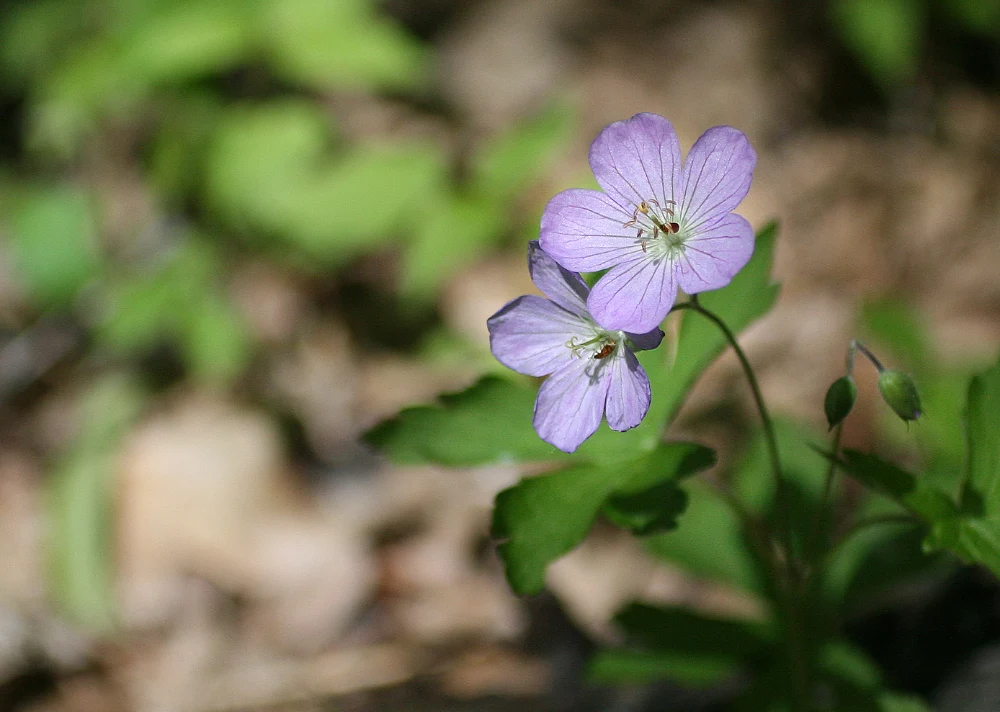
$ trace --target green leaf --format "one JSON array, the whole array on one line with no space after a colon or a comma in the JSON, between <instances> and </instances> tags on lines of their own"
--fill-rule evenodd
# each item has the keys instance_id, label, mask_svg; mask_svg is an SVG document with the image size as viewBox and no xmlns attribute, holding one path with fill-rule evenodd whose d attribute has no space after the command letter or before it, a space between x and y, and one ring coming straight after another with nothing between
<instances>
[{"instance_id":1,"label":"green leaf","mask_svg":"<svg viewBox=\"0 0 1000 712\"><path fill-rule=\"evenodd\" d=\"M81 402L81 432L69 452L60 460L48 481L48 498L51 527L49 550L53 588L62 609L78 623L96 632L106 632L116 623L113 587L112 516L115 458L119 441L140 411L144 397L135 384L121 377L110 377L92 386Z\"/></svg>"},{"instance_id":2,"label":"green leaf","mask_svg":"<svg viewBox=\"0 0 1000 712\"><path fill-rule=\"evenodd\" d=\"M472 188L478 194L498 203L503 203L540 177L556 155L566 144L572 132L575 115L573 108L566 103L554 103L535 118L515 126L496 138L475 157L472 167Z\"/></svg>"},{"instance_id":3,"label":"green leaf","mask_svg":"<svg viewBox=\"0 0 1000 712\"><path fill-rule=\"evenodd\" d=\"M884 692L879 694L877 700L879 708L879 712L932 712L932 708L923 700L915 695L897 693L895 692Z\"/></svg>"},{"instance_id":4,"label":"green leaf","mask_svg":"<svg viewBox=\"0 0 1000 712\"><path fill-rule=\"evenodd\" d=\"M549 563L571 550L586 536L603 504L613 495L637 493L661 483L673 482L708 466L713 460L711 452L699 445L688 443L666 443L639 458L612 466L595 464L577 464L551 474L526 479L497 495L492 530L495 537L502 540L498 547L511 587L520 594L534 594L543 590L545 571Z\"/></svg>"},{"instance_id":5,"label":"green leaf","mask_svg":"<svg viewBox=\"0 0 1000 712\"><path fill-rule=\"evenodd\" d=\"M11 245L16 266L32 298L44 307L65 307L83 286L97 275L101 266L93 209L89 197L81 191L67 187L52 187L29 194L16 211L13 219Z\"/></svg>"},{"instance_id":6,"label":"green leaf","mask_svg":"<svg viewBox=\"0 0 1000 712\"><path fill-rule=\"evenodd\" d=\"M759 654L773 643L773 636L766 626L741 619L712 617L679 607L664 607L633 603L616 615L615 623L624 630L627 642L645 648L697 655L721 655L730 656L737 660L746 660Z\"/></svg>"},{"instance_id":7,"label":"green leaf","mask_svg":"<svg viewBox=\"0 0 1000 712\"><path fill-rule=\"evenodd\" d=\"M710 687L734 675L740 668L739 662L727 656L693 655L668 651L641 651L613 649L598 651L588 663L587 677L594 682L617 685L630 685L650 683L667 679L688 688Z\"/></svg>"},{"instance_id":8,"label":"green leaf","mask_svg":"<svg viewBox=\"0 0 1000 712\"><path fill-rule=\"evenodd\" d=\"M876 81L887 87L892 87L910 79L916 73L923 37L925 8L920 0L835 0L831 7L834 21L839 30L846 45L863 63Z\"/></svg>"},{"instance_id":9,"label":"green leaf","mask_svg":"<svg viewBox=\"0 0 1000 712\"><path fill-rule=\"evenodd\" d=\"M631 683L669 679L687 686L698 687L714 684L731 675L758 656L766 655L772 645L771 632L764 626L742 620L708 617L695 612L675 607L657 607L633 603L616 616L615 623L624 630L628 648L601 651L591 660L589 676L602 682Z\"/></svg>"},{"instance_id":10,"label":"green leaf","mask_svg":"<svg viewBox=\"0 0 1000 712\"><path fill-rule=\"evenodd\" d=\"M638 493L613 495L607 501L602 512L611 522L640 536L645 536L675 529L677 525L677 519L687 506L687 495L672 482L659 484Z\"/></svg>"},{"instance_id":11,"label":"green leaf","mask_svg":"<svg viewBox=\"0 0 1000 712\"><path fill-rule=\"evenodd\" d=\"M209 292L186 316L186 332L184 336L184 352L192 376L198 380L214 385L225 385L239 374L248 364L251 353L250 338L247 327L240 316L228 301Z\"/></svg>"},{"instance_id":12,"label":"green leaf","mask_svg":"<svg viewBox=\"0 0 1000 712\"><path fill-rule=\"evenodd\" d=\"M777 223L770 223L757 233L754 254L745 268L724 288L699 295L701 304L714 313L736 334L769 311L777 299L779 287L771 281L774 245L777 233ZM726 347L727 343L717 326L697 313L685 312L683 318L677 344L676 358L668 369L655 369L650 375L654 393L653 406L656 410L655 418L665 417L667 423L673 419L694 383L704 370Z\"/></svg>"},{"instance_id":13,"label":"green leaf","mask_svg":"<svg viewBox=\"0 0 1000 712\"><path fill-rule=\"evenodd\" d=\"M1000 518L1000 426L1000 359L991 369L974 377L969 384L966 417L968 451L966 480L963 495L963 508L977 514Z\"/></svg>"},{"instance_id":14,"label":"green leaf","mask_svg":"<svg viewBox=\"0 0 1000 712\"><path fill-rule=\"evenodd\" d=\"M444 165L440 153L432 146L408 142L354 147L333 160L323 155L329 139L325 119L312 104L290 102L234 111L221 120L209 150L207 188L210 200L222 215L237 226L275 236L299 250L305 258L327 267L339 265L392 239L397 232L407 236L418 230L422 206L438 201L444 185Z\"/></svg>"},{"instance_id":15,"label":"green leaf","mask_svg":"<svg viewBox=\"0 0 1000 712\"><path fill-rule=\"evenodd\" d=\"M840 461L841 467L861 483L874 490L890 497L921 518L930 523L954 517L957 513L954 502L940 491L925 484L912 474L872 454L864 453L845 448Z\"/></svg>"},{"instance_id":16,"label":"green leaf","mask_svg":"<svg viewBox=\"0 0 1000 712\"><path fill-rule=\"evenodd\" d=\"M235 66L251 49L252 34L248 4L231 0L200 0L165 4L128 33L119 60L120 64L128 68L137 83L148 87L165 82L178 82L218 72Z\"/></svg>"},{"instance_id":17,"label":"green leaf","mask_svg":"<svg viewBox=\"0 0 1000 712\"><path fill-rule=\"evenodd\" d=\"M365 0L267 0L260 11L260 32L266 51L280 76L319 90L339 89L360 90L413 88L424 81L427 67L427 51L417 40L387 18L378 15L372 2Z\"/></svg>"},{"instance_id":18,"label":"green leaf","mask_svg":"<svg viewBox=\"0 0 1000 712\"><path fill-rule=\"evenodd\" d=\"M996 576L1000 577L1000 519L986 519L967 517L956 517L935 522L924 546L931 550L942 548L950 550L966 562L984 565L992 571Z\"/></svg>"},{"instance_id":19,"label":"green leaf","mask_svg":"<svg viewBox=\"0 0 1000 712\"><path fill-rule=\"evenodd\" d=\"M441 396L439 405L408 408L391 420L385 421L366 433L362 438L397 464L424 464L430 462L446 465L458 466L551 459L565 455L539 438L531 425L536 391L496 377L486 377L464 391Z\"/></svg>"},{"instance_id":20,"label":"green leaf","mask_svg":"<svg viewBox=\"0 0 1000 712\"><path fill-rule=\"evenodd\" d=\"M405 297L427 300L434 298L441 286L462 267L469 264L490 247L501 237L506 226L506 217L499 203L491 200L458 196L447 196L418 222L413 233L407 235L407 247L403 259L400 290Z\"/></svg>"},{"instance_id":21,"label":"green leaf","mask_svg":"<svg viewBox=\"0 0 1000 712\"><path fill-rule=\"evenodd\" d=\"M688 498L688 506L684 513L683 524L674 531L649 537L644 540L647 550L654 555L681 567L691 575L725 584L742 591L757 594L762 592L762 577L755 560L743 537L741 522L719 493L705 482L691 481L682 486Z\"/></svg>"},{"instance_id":22,"label":"green leaf","mask_svg":"<svg viewBox=\"0 0 1000 712\"><path fill-rule=\"evenodd\" d=\"M824 486L824 476L829 467L828 460L823 457L818 450L825 439L813 430L785 419L777 418L774 422L775 435L784 476L789 484L806 499L800 514L810 522ZM775 508L775 480L769 451L764 431L758 430L744 455L734 469L732 477L734 490L750 510L758 515L765 515Z\"/></svg>"}]
</instances>

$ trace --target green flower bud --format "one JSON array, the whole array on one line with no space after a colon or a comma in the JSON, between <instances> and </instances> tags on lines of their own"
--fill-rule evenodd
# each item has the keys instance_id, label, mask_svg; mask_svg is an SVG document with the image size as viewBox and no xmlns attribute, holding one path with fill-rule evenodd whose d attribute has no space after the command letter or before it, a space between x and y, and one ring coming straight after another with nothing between
<instances>
[{"instance_id":1,"label":"green flower bud","mask_svg":"<svg viewBox=\"0 0 1000 712\"><path fill-rule=\"evenodd\" d=\"M852 409L857 397L857 387L852 377L848 375L835 380L826 393L824 408L830 429L841 423L845 419Z\"/></svg>"},{"instance_id":2,"label":"green flower bud","mask_svg":"<svg viewBox=\"0 0 1000 712\"><path fill-rule=\"evenodd\" d=\"M922 413L919 396L913 380L905 374L897 370L886 369L879 374L878 387L885 401L903 421L917 420Z\"/></svg>"}]
</instances>

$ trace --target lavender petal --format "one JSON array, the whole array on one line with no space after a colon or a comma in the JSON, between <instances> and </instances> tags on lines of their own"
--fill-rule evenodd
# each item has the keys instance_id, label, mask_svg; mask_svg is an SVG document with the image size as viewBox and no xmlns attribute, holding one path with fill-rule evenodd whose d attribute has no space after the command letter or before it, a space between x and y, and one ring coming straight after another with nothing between
<instances>
[{"instance_id":1,"label":"lavender petal","mask_svg":"<svg viewBox=\"0 0 1000 712\"><path fill-rule=\"evenodd\" d=\"M546 251L541 248L538 241L530 241L528 249L528 266L532 281L548 298L561 307L589 320L589 314L586 304L589 288L578 273L568 271L557 263Z\"/></svg>"},{"instance_id":2,"label":"lavender petal","mask_svg":"<svg viewBox=\"0 0 1000 712\"><path fill-rule=\"evenodd\" d=\"M603 414L610 381L608 365L587 357L579 357L551 375L541 386L535 404L533 424L538 435L545 441L566 452L572 452L599 427Z\"/></svg>"},{"instance_id":3,"label":"lavender petal","mask_svg":"<svg viewBox=\"0 0 1000 712\"><path fill-rule=\"evenodd\" d=\"M732 212L744 198L749 190L756 161L756 154L745 135L737 129L727 126L718 126L708 130L696 141L686 159L681 179L680 220L690 231L698 231L701 226L710 226Z\"/></svg>"},{"instance_id":4,"label":"lavender petal","mask_svg":"<svg viewBox=\"0 0 1000 712\"><path fill-rule=\"evenodd\" d=\"M632 213L623 209L606 195L598 191L582 189L569 189L554 196L546 206L541 220L540 243L542 248L554 259L565 268L578 271L594 271L606 269L621 261L627 255L641 250L640 242L636 237L636 229L624 226L632 217Z\"/></svg>"},{"instance_id":5,"label":"lavender petal","mask_svg":"<svg viewBox=\"0 0 1000 712\"><path fill-rule=\"evenodd\" d=\"M681 162L678 138L671 123L663 117L649 113L640 113L626 120L613 123L602 130L591 146L589 161L595 177L602 189L621 206L630 212L642 201L657 200L662 208L668 208L675 197L679 183Z\"/></svg>"},{"instance_id":6,"label":"lavender petal","mask_svg":"<svg viewBox=\"0 0 1000 712\"><path fill-rule=\"evenodd\" d=\"M638 259L620 264L604 275L594 287L588 300L588 306L594 319L605 329L641 333L650 331L660 324L673 305L676 298L677 287L674 274L674 263L668 259L654 259L643 255Z\"/></svg>"},{"instance_id":7,"label":"lavender petal","mask_svg":"<svg viewBox=\"0 0 1000 712\"><path fill-rule=\"evenodd\" d=\"M626 336L632 345L632 350L637 351L652 350L658 347L664 337L664 332L658 328L643 333L626 332Z\"/></svg>"},{"instance_id":8,"label":"lavender petal","mask_svg":"<svg viewBox=\"0 0 1000 712\"><path fill-rule=\"evenodd\" d=\"M610 381L606 404L606 413L608 424L613 430L622 431L636 427L645 416L649 408L651 399L651 387L645 371L631 352L624 348L620 356L616 356L609 365Z\"/></svg>"},{"instance_id":9,"label":"lavender petal","mask_svg":"<svg viewBox=\"0 0 1000 712\"><path fill-rule=\"evenodd\" d=\"M574 359L572 350L568 345L571 340L587 334L594 329L589 323L546 299L533 295L526 295L511 301L488 319L487 323L490 333L491 352L499 362L513 370L526 375L539 377L552 373Z\"/></svg>"},{"instance_id":10,"label":"lavender petal","mask_svg":"<svg viewBox=\"0 0 1000 712\"><path fill-rule=\"evenodd\" d=\"M754 249L754 232L748 221L740 215L731 214L719 222L690 238L685 245L684 255L678 260L677 277L680 286L686 293L691 294L718 289L728 284L732 279L749 261Z\"/></svg>"}]
</instances>

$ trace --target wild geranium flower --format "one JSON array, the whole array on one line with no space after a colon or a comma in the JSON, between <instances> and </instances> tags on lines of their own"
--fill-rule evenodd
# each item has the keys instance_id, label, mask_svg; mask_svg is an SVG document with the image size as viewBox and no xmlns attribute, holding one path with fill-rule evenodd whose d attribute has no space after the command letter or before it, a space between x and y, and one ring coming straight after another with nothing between
<instances>
[{"instance_id":1,"label":"wild geranium flower","mask_svg":"<svg viewBox=\"0 0 1000 712\"><path fill-rule=\"evenodd\" d=\"M748 193L757 156L744 134L730 126L710 128L696 141L682 167L678 138L669 120L654 114L642 113L604 128L590 147L589 163L603 192L576 188L559 193L547 204L541 222L540 244L558 263L569 270L588 272L610 269L593 288L587 301L591 315L605 328L644 332L658 326L674 304L678 286L689 295L724 287L748 261L753 251L754 233L747 220L732 212Z\"/></svg>"},{"instance_id":2,"label":"wild geranium flower","mask_svg":"<svg viewBox=\"0 0 1000 712\"><path fill-rule=\"evenodd\" d=\"M637 426L648 411L651 396L649 379L632 351L657 348L664 334L657 328L639 334L602 328L595 322L587 308L589 289L578 273L570 272L559 265L533 240L528 252L529 272L534 283L549 299L528 294L512 300L488 320L492 352L499 362L517 372L535 377L550 376L541 386L535 404L533 424L540 437L563 451L572 452L598 428L604 414L611 429L623 431Z\"/></svg>"}]
</instances>

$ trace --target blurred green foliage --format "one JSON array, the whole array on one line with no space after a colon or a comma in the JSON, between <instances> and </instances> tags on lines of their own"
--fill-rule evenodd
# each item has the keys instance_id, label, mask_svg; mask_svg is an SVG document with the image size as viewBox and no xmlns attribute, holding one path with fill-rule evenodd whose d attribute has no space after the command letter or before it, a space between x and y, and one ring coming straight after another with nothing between
<instances>
[{"instance_id":1,"label":"blurred green foliage","mask_svg":"<svg viewBox=\"0 0 1000 712\"><path fill-rule=\"evenodd\" d=\"M912 81L919 72L926 69L922 64L922 55L940 32L945 21L949 22L972 36L982 36L1000 42L1000 0L830 0L829 9L832 25L846 46L874 80L885 90L892 90Z\"/></svg>"},{"instance_id":2,"label":"blurred green foliage","mask_svg":"<svg viewBox=\"0 0 1000 712\"><path fill-rule=\"evenodd\" d=\"M0 91L23 106L21 132L0 170L5 187L0 205L0 227L10 234L10 253L26 302L27 323L53 315L71 317L86 329L86 359L113 379L132 380L147 356L166 345L179 359L184 380L224 390L240 383L258 350L252 333L229 293L233 264L259 256L311 278L345 272L361 256L387 250L399 252L399 279L391 286L412 311L432 310L443 285L459 270L523 229L517 203L565 144L573 125L573 109L557 101L523 123L473 145L468 155L457 155L440 142L401 135L346 136L329 99L339 95L399 103L420 117L431 83L432 49L365 0L42 0L5 5L0 12ZM57 463L52 479L56 586L61 600L82 621L104 629L112 619L107 542L109 445L103 449L82 445ZM153 207L148 216L111 228L108 190L100 174L109 167L124 172ZM118 408L93 411L91 429L119 432ZM435 347L466 359L470 346L440 334ZM142 395L122 391L120 406L131 412L144 408ZM100 159L114 145L113 160Z\"/></svg>"}]
</instances>

